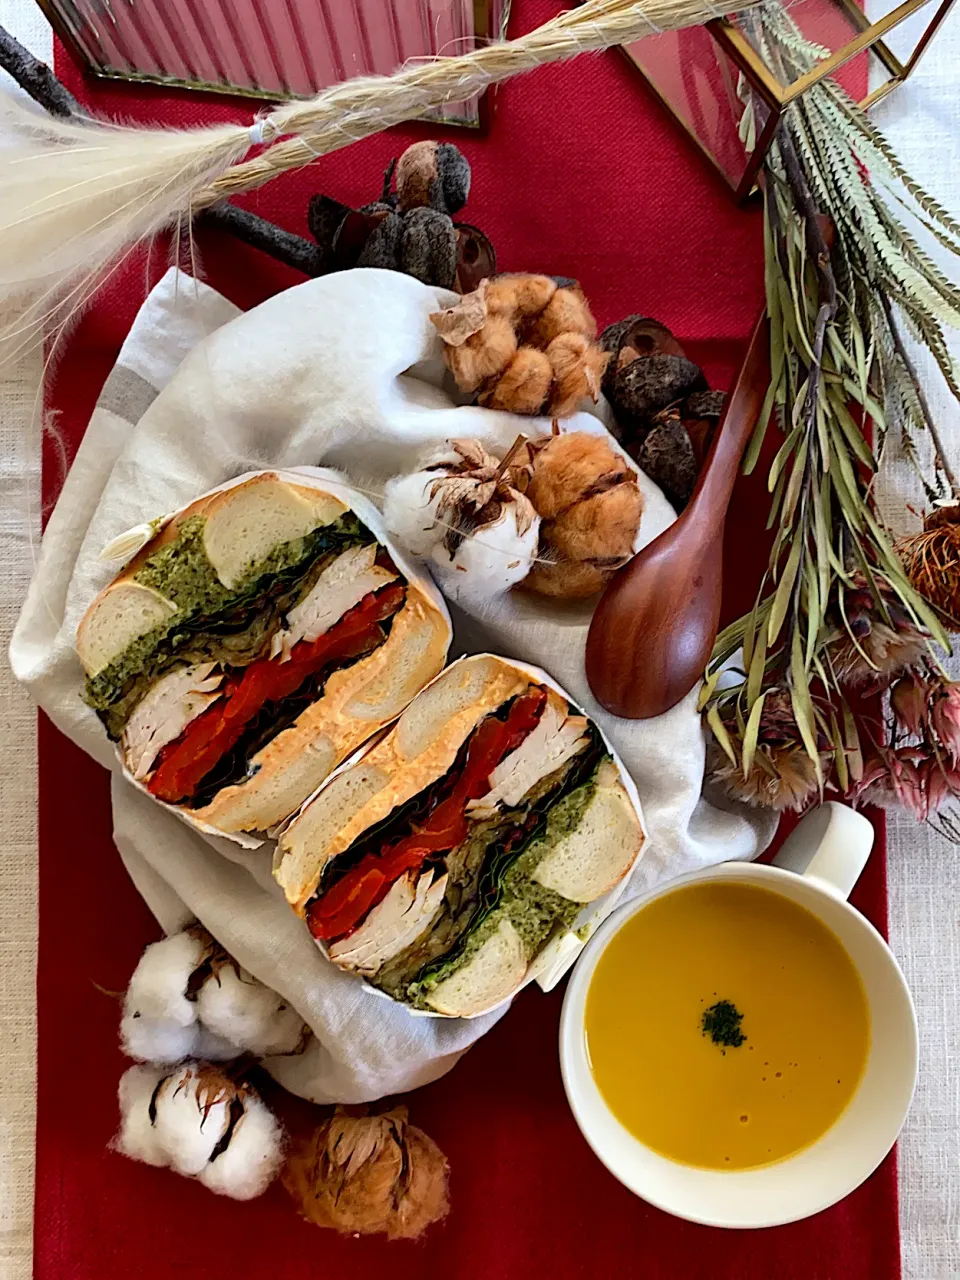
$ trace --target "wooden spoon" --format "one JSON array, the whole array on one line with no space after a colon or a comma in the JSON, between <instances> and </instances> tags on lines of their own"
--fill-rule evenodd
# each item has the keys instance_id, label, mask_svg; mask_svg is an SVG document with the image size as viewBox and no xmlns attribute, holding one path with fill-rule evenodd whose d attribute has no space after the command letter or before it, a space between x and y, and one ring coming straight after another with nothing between
<instances>
[{"instance_id":1,"label":"wooden spoon","mask_svg":"<svg viewBox=\"0 0 960 1280\"><path fill-rule=\"evenodd\" d=\"M659 715L677 704L695 685L707 665L718 631L722 589L722 550L725 519L741 458L760 414L770 378L768 323L764 313L756 323L745 359L691 499L679 518L617 573L607 587L593 615L586 646L586 672L591 691L605 709L628 719L644 719Z\"/></svg>"}]
</instances>

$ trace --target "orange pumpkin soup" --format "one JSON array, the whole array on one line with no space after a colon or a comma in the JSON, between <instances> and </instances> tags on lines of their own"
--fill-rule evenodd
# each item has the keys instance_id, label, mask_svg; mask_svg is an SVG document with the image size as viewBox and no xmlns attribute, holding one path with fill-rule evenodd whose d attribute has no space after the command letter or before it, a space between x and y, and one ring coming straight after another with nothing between
<instances>
[{"instance_id":1,"label":"orange pumpkin soup","mask_svg":"<svg viewBox=\"0 0 960 1280\"><path fill-rule=\"evenodd\" d=\"M652 902L627 920L600 957L588 991L585 1013L587 1052L596 1083L612 1112L641 1142L674 1161L717 1170L743 1170L779 1161L814 1143L835 1123L856 1091L866 1063L870 1040L869 1012L863 987L852 961L837 937L810 911L774 891L735 881L714 881L677 888Z\"/></svg>"}]
</instances>

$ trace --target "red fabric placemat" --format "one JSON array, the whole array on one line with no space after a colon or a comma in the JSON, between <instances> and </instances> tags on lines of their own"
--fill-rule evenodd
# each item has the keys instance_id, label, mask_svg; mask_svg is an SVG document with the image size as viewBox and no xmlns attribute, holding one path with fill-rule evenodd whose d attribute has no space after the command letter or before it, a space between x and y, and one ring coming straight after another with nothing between
<instances>
[{"instance_id":1,"label":"red fabric placemat","mask_svg":"<svg viewBox=\"0 0 960 1280\"><path fill-rule=\"evenodd\" d=\"M122 990L143 947L159 933L112 848L107 775L40 718L40 839L39 1074L35 1262L38 1280L261 1280L320 1273L350 1280L388 1274L396 1280L443 1276L456 1280L560 1280L616 1274L659 1280L885 1280L900 1274L894 1157L840 1205L798 1225L758 1232L723 1232L674 1220L633 1197L599 1164L580 1136L563 1099L556 1045L561 993L524 992L513 1011L443 1080L410 1096L413 1117L441 1144L452 1164L452 1214L417 1245L340 1238L299 1221L278 1186L248 1205L231 1202L172 1174L129 1161L106 1150L117 1121L115 1086L125 1065L117 1047L118 1005L101 990ZM490 136L452 135L472 160L475 188L466 215L485 229L499 249L501 267L578 275L603 324L635 310L657 315L675 330L719 387L729 385L763 296L759 210L740 211L620 57L609 54L542 71L499 90ZM118 272L109 290L77 327L55 373L49 398L72 454L142 294L145 265L140 261ZM377 191L385 162L424 129L405 129L357 145L248 197L246 204L290 228L304 231L306 198L317 189L360 203ZM56 68L72 89L104 113L144 122L192 123L250 118L251 106L156 90L84 85L60 50ZM232 240L200 234L206 278L242 306L250 306L298 277ZM725 610L730 616L751 599L762 558L763 483L741 483L729 532ZM886 919L882 829L877 851L854 894L855 903L882 929ZM515 0L514 31L543 21L557 7L546 0ZM52 504L60 481L54 454L45 467L45 499Z\"/></svg>"}]
</instances>

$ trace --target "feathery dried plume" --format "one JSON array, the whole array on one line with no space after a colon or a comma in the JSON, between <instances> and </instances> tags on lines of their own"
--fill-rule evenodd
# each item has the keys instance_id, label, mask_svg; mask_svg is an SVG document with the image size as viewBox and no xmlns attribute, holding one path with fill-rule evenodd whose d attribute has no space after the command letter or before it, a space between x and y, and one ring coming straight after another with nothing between
<instances>
[{"instance_id":1,"label":"feathery dried plume","mask_svg":"<svg viewBox=\"0 0 960 1280\"><path fill-rule=\"evenodd\" d=\"M9 94L0 94L0 121L6 140L0 155L0 359L10 359L39 342L51 324L60 333L118 262L136 245L162 230L188 224L193 214L231 195L258 187L278 175L403 121L420 118L441 105L464 100L516 74L588 51L628 44L654 32L706 22L717 14L709 0L589 0L515 40L487 44L464 55L414 61L388 77L362 77L332 86L310 100L282 104L248 127L226 124L188 131L126 127L89 119L40 116ZM259 143L265 148L251 159L238 163Z\"/></svg>"}]
</instances>

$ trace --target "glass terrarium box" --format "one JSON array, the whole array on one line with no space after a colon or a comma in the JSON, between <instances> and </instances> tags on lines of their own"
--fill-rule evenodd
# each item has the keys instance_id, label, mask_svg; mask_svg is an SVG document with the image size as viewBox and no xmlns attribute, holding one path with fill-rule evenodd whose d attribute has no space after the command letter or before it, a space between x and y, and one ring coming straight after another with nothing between
<instances>
[{"instance_id":1,"label":"glass terrarium box","mask_svg":"<svg viewBox=\"0 0 960 1280\"><path fill-rule=\"evenodd\" d=\"M96 76L207 90L271 100L313 96L325 87L359 75L389 74L409 60L449 53L466 53L486 42L504 37L510 0L37 0L53 27L82 69ZM442 108L438 114L447 123L479 126L484 118L482 97Z\"/></svg>"},{"instance_id":2,"label":"glass terrarium box","mask_svg":"<svg viewBox=\"0 0 960 1280\"><path fill-rule=\"evenodd\" d=\"M781 49L771 47L756 11L748 10L736 18L718 18L707 25L654 35L623 50L645 79L742 199L754 189L756 177L782 112L826 77L832 75L865 106L870 106L907 78L943 21L955 0L908 0L895 6L888 0L877 0L866 12L853 0L800 0L778 11L775 20L788 24L787 38L798 32L795 58L783 58Z\"/></svg>"}]
</instances>

